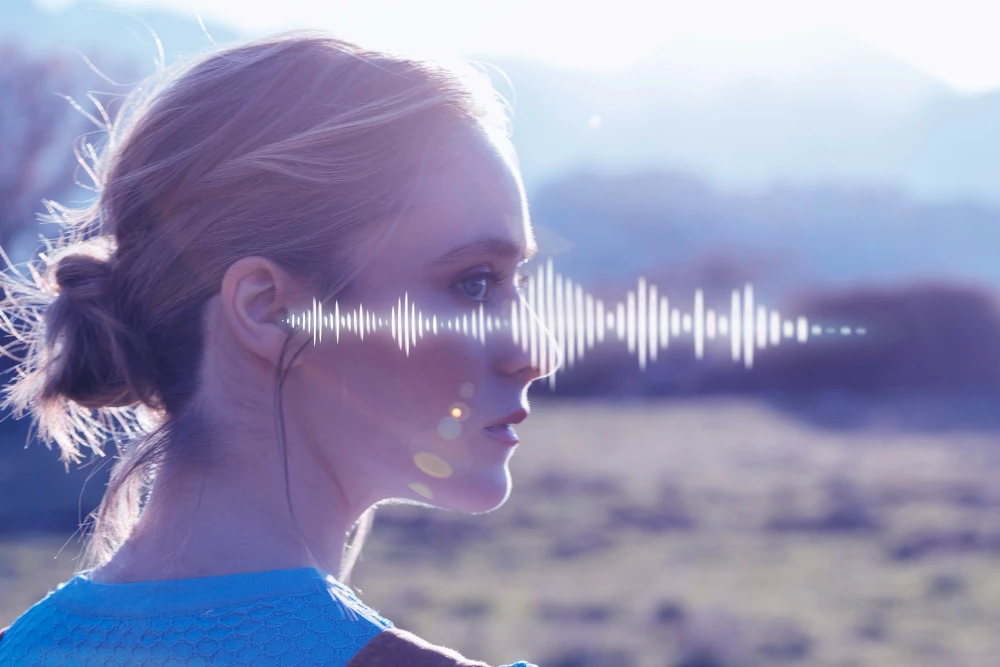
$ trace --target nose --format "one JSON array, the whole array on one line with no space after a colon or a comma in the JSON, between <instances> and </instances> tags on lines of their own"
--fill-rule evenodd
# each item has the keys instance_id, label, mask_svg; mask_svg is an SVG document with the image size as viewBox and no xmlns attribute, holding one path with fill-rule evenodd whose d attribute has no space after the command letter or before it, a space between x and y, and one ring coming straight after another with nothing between
<instances>
[{"instance_id":1,"label":"nose","mask_svg":"<svg viewBox=\"0 0 1000 667\"><path fill-rule=\"evenodd\" d=\"M508 303L508 326L498 342L499 365L502 373L509 376L518 375L525 385L553 374L562 366L564 355L555 336L547 329L542 321L532 310L526 300L522 300L517 303L516 313L512 313Z\"/></svg>"}]
</instances>

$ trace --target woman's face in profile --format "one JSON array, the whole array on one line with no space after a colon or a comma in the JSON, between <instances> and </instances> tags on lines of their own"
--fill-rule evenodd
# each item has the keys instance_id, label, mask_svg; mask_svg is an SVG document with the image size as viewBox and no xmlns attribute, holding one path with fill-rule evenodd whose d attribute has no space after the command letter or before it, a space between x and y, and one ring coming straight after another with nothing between
<instances>
[{"instance_id":1,"label":"woman's face in profile","mask_svg":"<svg viewBox=\"0 0 1000 667\"><path fill-rule=\"evenodd\" d=\"M333 332L325 329L322 342L303 352L293 398L285 398L291 416L308 429L308 440L349 498L361 505L383 497L403 497L462 512L485 512L502 504L509 491L508 461L516 446L483 429L492 424L521 421L526 415L528 386L548 370L531 367L529 355L513 339L508 328L486 334L485 343L478 337L446 329L443 321L479 313L509 322L512 303L518 303L518 268L534 245L523 188L513 169L484 135L478 135L453 148L442 166L426 174L412 207L399 220L389 238L377 233L357 250L367 258L344 300L337 300L341 313L355 311L359 304L388 324L391 310L405 296L426 318L438 317L438 335L426 330L406 352L387 327L364 337L341 330L338 343Z\"/></svg>"}]
</instances>

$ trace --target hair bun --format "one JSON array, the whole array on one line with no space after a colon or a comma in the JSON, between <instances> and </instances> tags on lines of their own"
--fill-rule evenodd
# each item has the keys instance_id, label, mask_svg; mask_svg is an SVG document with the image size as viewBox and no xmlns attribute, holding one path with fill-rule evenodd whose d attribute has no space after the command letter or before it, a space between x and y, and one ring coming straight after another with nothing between
<instances>
[{"instance_id":1,"label":"hair bun","mask_svg":"<svg viewBox=\"0 0 1000 667\"><path fill-rule=\"evenodd\" d=\"M62 257L55 266L55 281L59 288L58 296L46 312L46 343L53 357L44 392L49 396L63 396L87 408L121 407L150 400L155 390L155 381L149 355L140 336L118 318L112 260L88 254L69 254Z\"/></svg>"},{"instance_id":2,"label":"hair bun","mask_svg":"<svg viewBox=\"0 0 1000 667\"><path fill-rule=\"evenodd\" d=\"M62 258L57 265L55 276L61 294L66 293L73 301L88 301L103 305L113 305L111 295L111 284L113 271L110 261L90 255L72 254Z\"/></svg>"}]
</instances>

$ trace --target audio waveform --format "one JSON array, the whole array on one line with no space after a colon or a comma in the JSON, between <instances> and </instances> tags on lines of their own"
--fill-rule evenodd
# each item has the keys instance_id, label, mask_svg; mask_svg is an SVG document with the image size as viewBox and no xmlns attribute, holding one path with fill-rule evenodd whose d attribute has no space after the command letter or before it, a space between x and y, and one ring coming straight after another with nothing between
<instances>
[{"instance_id":1,"label":"audio waveform","mask_svg":"<svg viewBox=\"0 0 1000 667\"><path fill-rule=\"evenodd\" d=\"M342 331L363 338L387 331L407 356L424 336L452 332L473 337L485 344L487 335L507 334L529 354L532 362L546 373L553 388L556 376L550 369L571 368L585 357L588 351L610 339L625 342L629 354L636 354L641 370L677 340L692 340L696 359L703 359L708 342L728 339L731 360L752 369L756 351L779 345L790 338L803 345L813 337L866 335L865 327L822 326L801 315L787 319L778 311L756 303L752 283L732 291L728 309L720 311L705 306L703 290L695 289L691 310L684 311L640 276L636 289L627 291L624 301L608 304L583 290L581 285L555 272L550 258L527 284L519 299L511 303L509 318L487 314L482 304L475 313L443 318L419 310L406 292L388 313L377 313L360 305L346 312L335 302L331 313L315 298L311 309L286 320L291 326L312 332L314 345L323 342L325 332L339 342Z\"/></svg>"}]
</instances>

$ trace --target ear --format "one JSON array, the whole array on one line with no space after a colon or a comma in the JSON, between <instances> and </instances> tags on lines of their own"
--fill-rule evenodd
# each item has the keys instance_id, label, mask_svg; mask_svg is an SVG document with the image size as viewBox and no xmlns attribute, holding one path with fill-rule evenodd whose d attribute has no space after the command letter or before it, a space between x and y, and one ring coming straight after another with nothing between
<instances>
[{"instance_id":1,"label":"ear","mask_svg":"<svg viewBox=\"0 0 1000 667\"><path fill-rule=\"evenodd\" d=\"M299 332L283 321L291 314L304 310L301 304L305 301L311 302L311 296L303 286L286 271L269 259L258 256L247 256L236 261L229 267L223 277L220 293L222 309L226 320L236 338L249 350L276 366L287 338L296 339ZM298 347L295 342L289 342L285 350L284 364Z\"/></svg>"}]
</instances>

